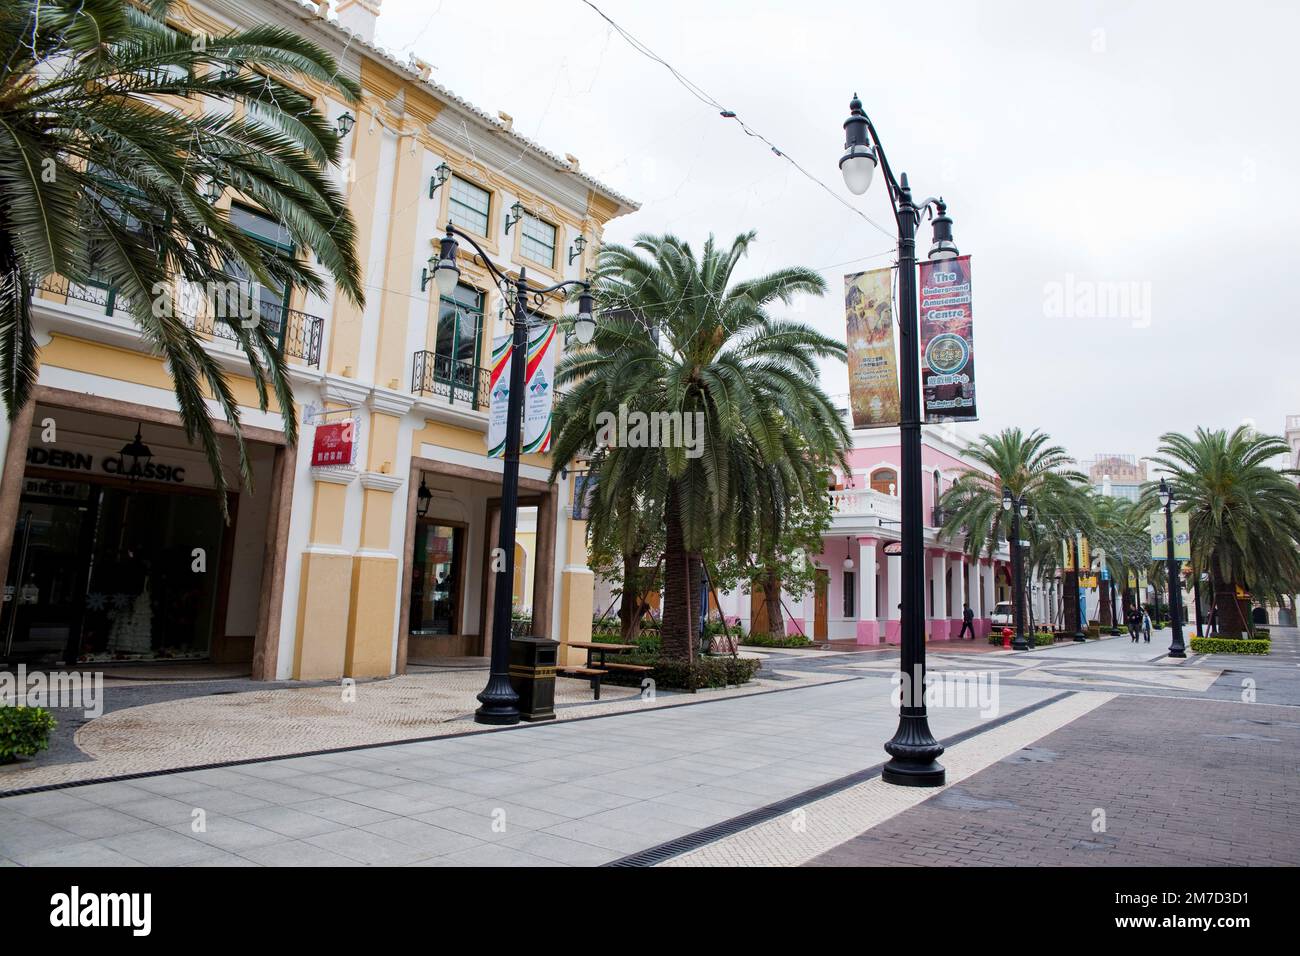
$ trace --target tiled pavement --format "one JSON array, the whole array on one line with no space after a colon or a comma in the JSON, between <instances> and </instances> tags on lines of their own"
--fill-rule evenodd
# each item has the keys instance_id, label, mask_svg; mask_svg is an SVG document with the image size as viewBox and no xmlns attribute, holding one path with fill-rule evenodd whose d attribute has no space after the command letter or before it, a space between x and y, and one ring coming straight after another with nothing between
<instances>
[{"instance_id":1,"label":"tiled pavement","mask_svg":"<svg viewBox=\"0 0 1300 956\"><path fill-rule=\"evenodd\" d=\"M1296 798L1300 767L1300 712L1294 707L1121 695L1043 739L812 860L811 865L1071 865L1075 866L1300 865L1300 802ZM1093 830L1103 813L1105 830Z\"/></svg>"},{"instance_id":2,"label":"tiled pavement","mask_svg":"<svg viewBox=\"0 0 1300 956\"><path fill-rule=\"evenodd\" d=\"M874 678L677 707L422 742L82 786L0 799L0 860L27 865L343 865L368 864L589 865L603 863L676 838L877 763L896 723L887 681ZM933 731L942 739L980 722L974 710L945 709L932 712ZM1002 687L1003 713L1044 700L1056 690L1030 687ZM207 830L194 830L201 815Z\"/></svg>"}]
</instances>

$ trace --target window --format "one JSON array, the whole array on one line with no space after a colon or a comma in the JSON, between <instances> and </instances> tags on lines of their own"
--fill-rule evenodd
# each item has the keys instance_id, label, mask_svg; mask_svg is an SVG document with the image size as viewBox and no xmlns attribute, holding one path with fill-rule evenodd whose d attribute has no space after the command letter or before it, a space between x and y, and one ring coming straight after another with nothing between
<instances>
[{"instance_id":1,"label":"window","mask_svg":"<svg viewBox=\"0 0 1300 956\"><path fill-rule=\"evenodd\" d=\"M434 358L435 379L451 383L452 398L456 398L456 389L461 388L468 390L472 399L477 396L478 360L483 320L484 295L470 286L458 285L451 295L440 299Z\"/></svg>"},{"instance_id":2,"label":"window","mask_svg":"<svg viewBox=\"0 0 1300 956\"><path fill-rule=\"evenodd\" d=\"M843 595L844 615L846 619L854 618L855 572L849 571L843 572Z\"/></svg>"},{"instance_id":3,"label":"window","mask_svg":"<svg viewBox=\"0 0 1300 956\"><path fill-rule=\"evenodd\" d=\"M871 489L884 494L897 494L897 473L893 469L881 468L872 473L869 480Z\"/></svg>"},{"instance_id":4,"label":"window","mask_svg":"<svg viewBox=\"0 0 1300 956\"><path fill-rule=\"evenodd\" d=\"M290 290L283 284L263 286L239 263L232 261L227 263L227 271L239 282L252 284L257 283L258 303L258 313L272 338L282 345ZM231 224L263 245L292 256L294 249L290 233L284 225L263 212L237 204L232 204L229 215Z\"/></svg>"},{"instance_id":5,"label":"window","mask_svg":"<svg viewBox=\"0 0 1300 956\"><path fill-rule=\"evenodd\" d=\"M454 224L478 235L487 237L489 230L490 192L458 177L453 176L449 196L449 217Z\"/></svg>"},{"instance_id":6,"label":"window","mask_svg":"<svg viewBox=\"0 0 1300 956\"><path fill-rule=\"evenodd\" d=\"M521 239L521 254L525 258L550 268L554 268L555 258L556 236L557 231L556 227L526 213L523 217Z\"/></svg>"}]
</instances>

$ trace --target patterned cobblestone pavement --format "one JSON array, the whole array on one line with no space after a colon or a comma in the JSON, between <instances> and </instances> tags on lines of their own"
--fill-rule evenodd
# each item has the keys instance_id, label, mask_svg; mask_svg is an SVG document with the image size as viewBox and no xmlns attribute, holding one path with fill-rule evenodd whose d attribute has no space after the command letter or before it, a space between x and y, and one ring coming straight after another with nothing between
<instances>
[{"instance_id":1,"label":"patterned cobblestone pavement","mask_svg":"<svg viewBox=\"0 0 1300 956\"><path fill-rule=\"evenodd\" d=\"M1115 698L1059 730L810 861L819 866L968 865L1172 866L1177 865L1300 865L1300 803L1296 797L1300 770L1300 710L1290 707L1211 701L1125 696Z\"/></svg>"}]
</instances>

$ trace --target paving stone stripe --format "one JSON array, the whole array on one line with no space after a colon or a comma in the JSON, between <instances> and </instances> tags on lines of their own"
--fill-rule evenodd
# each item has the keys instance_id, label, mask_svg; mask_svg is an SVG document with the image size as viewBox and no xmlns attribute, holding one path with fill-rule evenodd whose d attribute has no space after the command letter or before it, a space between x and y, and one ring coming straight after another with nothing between
<instances>
[{"instance_id":1,"label":"paving stone stripe","mask_svg":"<svg viewBox=\"0 0 1300 956\"><path fill-rule=\"evenodd\" d=\"M985 767L1025 747L1112 699L1114 695L1081 691L965 740L947 750L941 760L947 771L947 782L943 788L907 788L887 784L877 776L846 790L795 808L786 814L666 861L661 866L797 866L906 810L940 794Z\"/></svg>"}]
</instances>

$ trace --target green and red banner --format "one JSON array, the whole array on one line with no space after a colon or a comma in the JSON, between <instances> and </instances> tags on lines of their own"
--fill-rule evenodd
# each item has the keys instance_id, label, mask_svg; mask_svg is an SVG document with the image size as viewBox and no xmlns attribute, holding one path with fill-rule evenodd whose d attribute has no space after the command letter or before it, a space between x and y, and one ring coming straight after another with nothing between
<instances>
[{"instance_id":1,"label":"green and red banner","mask_svg":"<svg viewBox=\"0 0 1300 956\"><path fill-rule=\"evenodd\" d=\"M920 335L922 382L925 422L977 420L973 342L970 255L945 260L925 261L920 264Z\"/></svg>"},{"instance_id":2,"label":"green and red banner","mask_svg":"<svg viewBox=\"0 0 1300 956\"><path fill-rule=\"evenodd\" d=\"M554 362L555 358L556 326L548 324L537 329L528 344L523 414L522 454L549 452L552 438ZM507 334L494 338L491 363L489 393L490 398L487 443L489 457L504 457L512 357L512 336Z\"/></svg>"}]
</instances>

